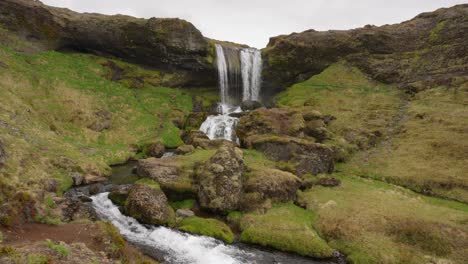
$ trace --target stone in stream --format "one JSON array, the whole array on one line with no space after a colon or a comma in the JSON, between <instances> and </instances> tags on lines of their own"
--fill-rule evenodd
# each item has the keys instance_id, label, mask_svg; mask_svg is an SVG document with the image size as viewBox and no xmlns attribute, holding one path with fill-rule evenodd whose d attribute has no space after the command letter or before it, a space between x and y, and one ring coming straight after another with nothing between
<instances>
[{"instance_id":1,"label":"stone in stream","mask_svg":"<svg viewBox=\"0 0 468 264\"><path fill-rule=\"evenodd\" d=\"M172 222L174 217L173 209L169 206L166 195L159 189L141 184L135 184L130 190L125 206L126 212L131 216L146 224L152 224L163 225Z\"/></svg>"}]
</instances>

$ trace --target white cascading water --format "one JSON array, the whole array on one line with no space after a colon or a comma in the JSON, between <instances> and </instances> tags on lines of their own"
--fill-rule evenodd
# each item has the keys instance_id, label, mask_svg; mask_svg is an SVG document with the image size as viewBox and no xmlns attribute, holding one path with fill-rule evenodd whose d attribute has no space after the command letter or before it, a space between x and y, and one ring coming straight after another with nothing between
<instances>
[{"instance_id":1,"label":"white cascading water","mask_svg":"<svg viewBox=\"0 0 468 264\"><path fill-rule=\"evenodd\" d=\"M237 98L230 98L230 84L236 86L239 75L242 80L242 93L241 98L243 101L250 100L258 101L259 97L261 85L261 78L262 64L261 53L259 50L251 48L241 49L229 48L229 56L226 55L225 49L222 45L216 44L217 66L218 71L221 102L219 106L219 111L220 115L211 115L204 121L200 128L210 139L224 139L236 142L235 128L238 122L238 118L230 115L241 111L240 107L230 103L235 102ZM239 73L239 65L240 63L240 75Z\"/></svg>"},{"instance_id":2,"label":"white cascading water","mask_svg":"<svg viewBox=\"0 0 468 264\"><path fill-rule=\"evenodd\" d=\"M262 64L261 53L259 50L250 48L240 50L241 69L242 73L243 87L243 101L250 100L254 101L258 101L260 92L261 84L261 78Z\"/></svg>"},{"instance_id":3,"label":"white cascading water","mask_svg":"<svg viewBox=\"0 0 468 264\"><path fill-rule=\"evenodd\" d=\"M200 236L196 236L172 230L165 227L159 227L145 226L141 224L133 218L123 215L118 208L108 197L108 193L101 193L92 197L94 209L101 218L110 222L118 228L120 232L127 240L138 245L158 249L164 253L164 258L166 263L182 264L188 263L211 264L227 263L225 264L248 263L248 259L253 257L253 253L248 253L233 246L226 245L220 241L209 237Z\"/></svg>"}]
</instances>

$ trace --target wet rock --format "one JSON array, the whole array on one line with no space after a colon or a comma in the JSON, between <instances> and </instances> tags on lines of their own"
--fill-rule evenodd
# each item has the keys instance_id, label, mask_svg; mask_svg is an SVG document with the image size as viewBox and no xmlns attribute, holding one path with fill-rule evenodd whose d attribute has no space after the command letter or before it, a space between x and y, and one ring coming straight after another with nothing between
<instances>
[{"instance_id":1,"label":"wet rock","mask_svg":"<svg viewBox=\"0 0 468 264\"><path fill-rule=\"evenodd\" d=\"M125 206L126 212L131 216L146 224L153 224L162 225L167 224L172 221L174 217L174 213L168 204L166 196L160 189L153 188L146 185L136 184L130 190Z\"/></svg>"},{"instance_id":2,"label":"wet rock","mask_svg":"<svg viewBox=\"0 0 468 264\"><path fill-rule=\"evenodd\" d=\"M131 188L131 185L120 185L112 188L112 189L109 193L108 197L113 203L118 205L120 206L124 206L126 201L128 197L129 192Z\"/></svg>"},{"instance_id":3,"label":"wet rock","mask_svg":"<svg viewBox=\"0 0 468 264\"><path fill-rule=\"evenodd\" d=\"M103 185L99 183L95 184L90 185L88 189L89 195L95 195L101 192L102 192L103 189Z\"/></svg>"},{"instance_id":4,"label":"wet rock","mask_svg":"<svg viewBox=\"0 0 468 264\"><path fill-rule=\"evenodd\" d=\"M196 130L192 130L184 135L183 138L184 142L188 145L192 145L196 148L209 149L216 149L223 145L228 144L235 146L233 142L222 139L214 140L210 140L206 134L204 132Z\"/></svg>"},{"instance_id":5,"label":"wet rock","mask_svg":"<svg viewBox=\"0 0 468 264\"><path fill-rule=\"evenodd\" d=\"M251 111L262 107L263 105L259 102L258 101L246 100L248 101L244 101L241 103L241 107L242 111Z\"/></svg>"},{"instance_id":6,"label":"wet rock","mask_svg":"<svg viewBox=\"0 0 468 264\"><path fill-rule=\"evenodd\" d=\"M194 212L188 209L179 209L176 211L176 215L179 217L186 218L186 217L190 217L195 215Z\"/></svg>"},{"instance_id":7,"label":"wet rock","mask_svg":"<svg viewBox=\"0 0 468 264\"><path fill-rule=\"evenodd\" d=\"M185 128L187 131L194 130L198 130L204 121L205 121L209 114L206 112L193 112L189 114L185 122Z\"/></svg>"},{"instance_id":8,"label":"wet rock","mask_svg":"<svg viewBox=\"0 0 468 264\"><path fill-rule=\"evenodd\" d=\"M249 173L249 178L245 183L244 188L246 192L255 192L260 194L263 199L270 199L274 202L286 202L294 200L297 191L301 185L301 179L295 175L291 173L282 171L275 169L263 169L261 170L255 170Z\"/></svg>"},{"instance_id":9,"label":"wet rock","mask_svg":"<svg viewBox=\"0 0 468 264\"><path fill-rule=\"evenodd\" d=\"M195 150L194 146L190 145L181 145L183 146L179 146L176 150L176 154L181 155L189 154L194 152Z\"/></svg>"},{"instance_id":10,"label":"wet rock","mask_svg":"<svg viewBox=\"0 0 468 264\"><path fill-rule=\"evenodd\" d=\"M86 203L88 202L92 202L92 199L90 197L83 195L79 196L78 199L82 202Z\"/></svg>"},{"instance_id":11,"label":"wet rock","mask_svg":"<svg viewBox=\"0 0 468 264\"><path fill-rule=\"evenodd\" d=\"M161 142L157 142L149 145L147 152L148 155L152 157L160 158L164 155L165 151L165 147L163 143Z\"/></svg>"},{"instance_id":12,"label":"wet rock","mask_svg":"<svg viewBox=\"0 0 468 264\"><path fill-rule=\"evenodd\" d=\"M221 211L234 210L238 208L243 186L243 181L242 174L244 170L243 155L241 150L229 144L221 146L215 154L202 166L198 167L196 178L198 189L198 196L201 207L215 211Z\"/></svg>"}]
</instances>

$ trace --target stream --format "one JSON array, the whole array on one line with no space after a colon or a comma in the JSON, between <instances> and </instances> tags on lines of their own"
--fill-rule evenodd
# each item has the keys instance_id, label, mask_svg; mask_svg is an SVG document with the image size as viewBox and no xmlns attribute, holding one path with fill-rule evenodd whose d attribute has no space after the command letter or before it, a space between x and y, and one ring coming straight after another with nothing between
<instances>
[{"instance_id":1,"label":"stream","mask_svg":"<svg viewBox=\"0 0 468 264\"><path fill-rule=\"evenodd\" d=\"M127 164L113 167L113 174L110 180L110 184L101 187L101 192L91 196L92 202L91 204L99 219L111 222L117 227L122 235L131 243L138 247L146 254L164 263L179 264L218 264L251 263L260 264L283 263L314 264L332 264L337 262L317 260L279 251L266 249L253 246L242 243L236 243L229 245L219 240L210 237L193 235L161 226L144 225L140 223L134 218L124 215L114 203L108 198L109 190L116 184L130 184L135 181L137 176L134 173L135 162L131 162ZM78 196L81 194L87 194L89 187L83 187L74 189L71 194Z\"/></svg>"}]
</instances>

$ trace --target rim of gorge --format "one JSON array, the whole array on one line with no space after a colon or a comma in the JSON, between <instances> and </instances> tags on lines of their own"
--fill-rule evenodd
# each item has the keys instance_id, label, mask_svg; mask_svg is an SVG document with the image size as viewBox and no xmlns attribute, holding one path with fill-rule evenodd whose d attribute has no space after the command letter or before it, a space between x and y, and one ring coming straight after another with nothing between
<instances>
[{"instance_id":1,"label":"rim of gorge","mask_svg":"<svg viewBox=\"0 0 468 264\"><path fill-rule=\"evenodd\" d=\"M421 14L405 22L377 27L370 25L350 30L308 31L272 37L266 48L259 50L240 44L206 38L192 23L181 19L159 18L144 19L127 16L84 13L48 6L34 0L1 0L0 9L0 263L385 263L464 264L468 258L468 44L468 3Z\"/></svg>"}]
</instances>

